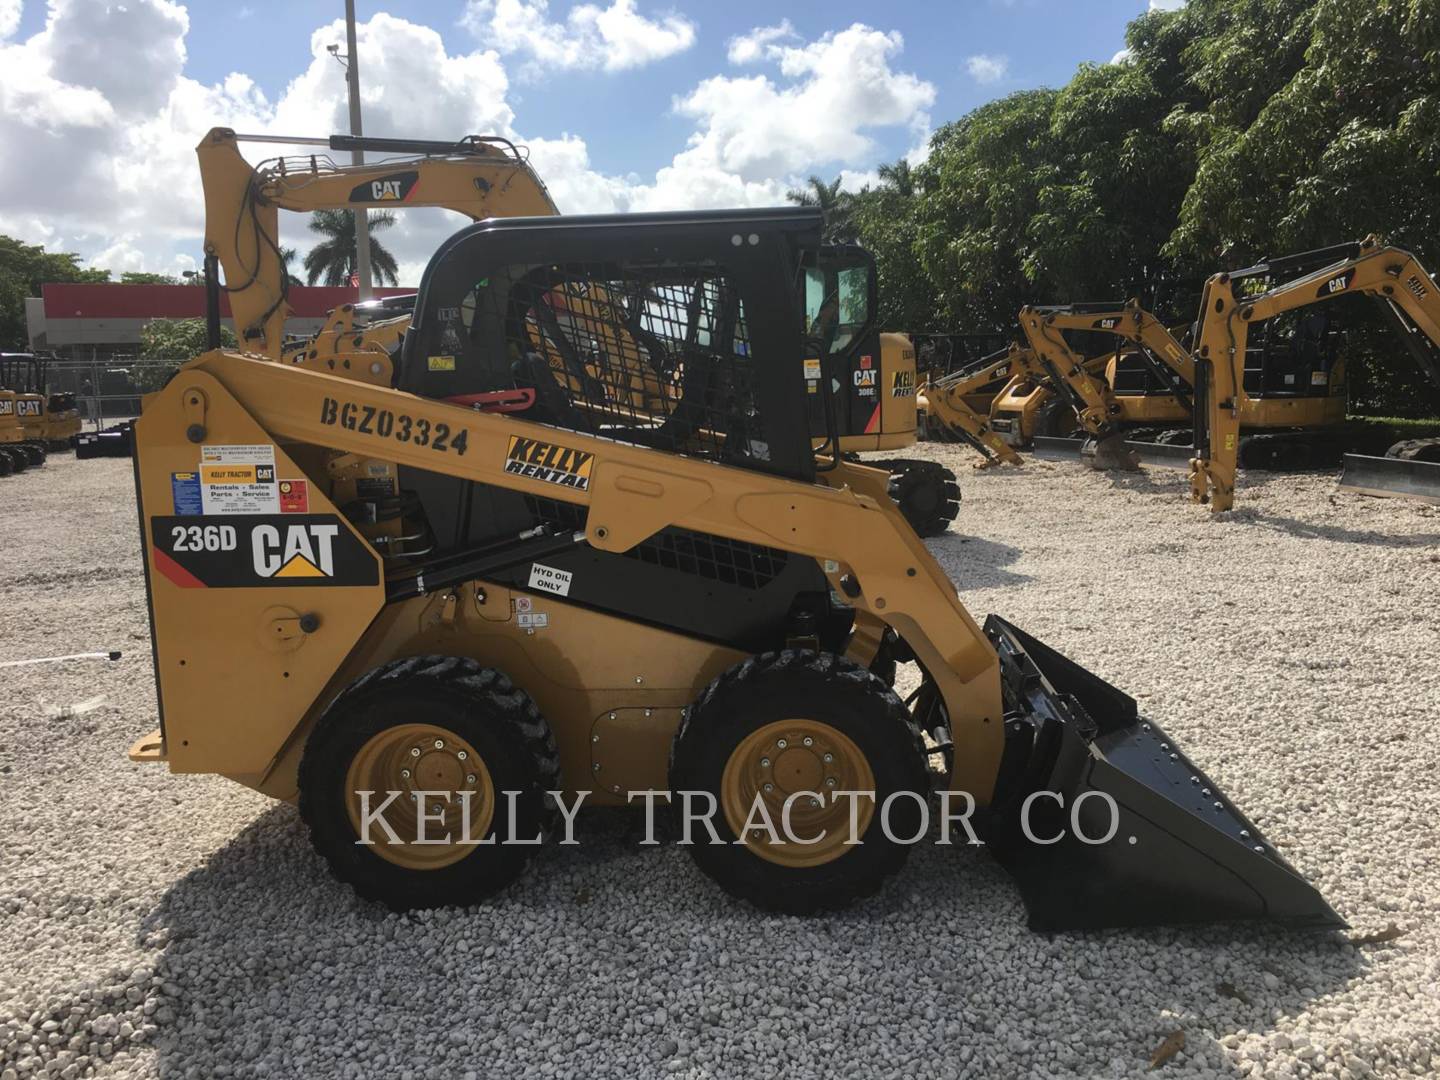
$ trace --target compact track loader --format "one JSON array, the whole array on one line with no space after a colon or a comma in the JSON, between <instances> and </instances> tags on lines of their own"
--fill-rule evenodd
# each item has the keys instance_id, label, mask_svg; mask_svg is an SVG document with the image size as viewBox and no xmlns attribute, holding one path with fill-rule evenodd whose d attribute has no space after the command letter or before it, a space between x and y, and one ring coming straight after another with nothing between
<instances>
[{"instance_id":1,"label":"compact track loader","mask_svg":"<svg viewBox=\"0 0 1440 1080\"><path fill-rule=\"evenodd\" d=\"M766 909L802 913L843 906L878 889L902 864L936 788L967 792L984 811L983 837L1016 878L1036 928L1090 927L1243 918L1332 927L1340 918L1133 700L997 616L979 625L887 493L888 473L848 462L835 445L834 402L815 411L823 431L793 423L807 411L813 359L821 356L820 397L853 365L866 337L823 351L805 332L805 273L819 261L822 218L813 208L483 221L456 234L431 259L399 360L383 379L317 371L218 349L187 363L137 420L135 466L162 727L130 750L175 772L217 772L279 799L296 800L316 846L338 878L395 909L471 903L514 881L539 848L528 842L557 823L557 804L623 805L636 793L666 790L715 829L696 828L693 858L723 888ZM921 665L923 685L907 703L867 669L887 632Z\"/></svg>"}]
</instances>

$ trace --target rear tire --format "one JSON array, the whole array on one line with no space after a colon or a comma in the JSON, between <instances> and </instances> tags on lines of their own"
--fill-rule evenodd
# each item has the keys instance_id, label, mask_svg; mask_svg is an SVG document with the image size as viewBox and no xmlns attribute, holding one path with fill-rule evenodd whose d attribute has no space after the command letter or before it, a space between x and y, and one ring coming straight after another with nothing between
<instances>
[{"instance_id":1,"label":"rear tire","mask_svg":"<svg viewBox=\"0 0 1440 1080\"><path fill-rule=\"evenodd\" d=\"M8 450L0 449L0 477L9 476L17 471L16 464L16 460Z\"/></svg>"},{"instance_id":2,"label":"rear tire","mask_svg":"<svg viewBox=\"0 0 1440 1080\"><path fill-rule=\"evenodd\" d=\"M23 445L23 451L30 466L39 466L44 464L46 460L46 452L43 446L38 443L27 443Z\"/></svg>"},{"instance_id":3,"label":"rear tire","mask_svg":"<svg viewBox=\"0 0 1440 1080\"><path fill-rule=\"evenodd\" d=\"M686 711L671 749L670 790L710 792L720 809L710 818L722 843L714 845L702 825L693 830L690 851L697 865L727 892L766 910L801 915L842 908L873 894L904 864L910 846L890 840L882 829L880 807L893 792L913 792L924 801L930 789L921 734L901 700L872 673L842 656L793 649L754 657L720 675ZM820 808L812 808L809 797L795 800L792 828L798 838L823 837L814 846L770 845L768 835L739 845L735 842L756 800L763 801L778 831L784 799L799 791L848 790L874 790L875 800L857 799L860 844L848 846L850 798L823 798ZM917 798L900 796L890 808L892 834L908 839L920 829L921 811Z\"/></svg>"},{"instance_id":4,"label":"rear tire","mask_svg":"<svg viewBox=\"0 0 1440 1080\"><path fill-rule=\"evenodd\" d=\"M934 462L909 459L891 459L886 463L892 472L888 493L919 537L931 537L943 534L958 514L961 494L956 476L951 470Z\"/></svg>"},{"instance_id":5,"label":"rear tire","mask_svg":"<svg viewBox=\"0 0 1440 1080\"><path fill-rule=\"evenodd\" d=\"M299 810L310 829L312 842L336 878L351 885L359 895L397 911L474 903L515 881L538 848L536 844L414 845L417 825L408 789L472 792L472 837L528 840L553 828L557 813L548 792L560 786L559 759L552 733L531 699L503 674L464 657L422 656L393 661L362 676L334 701L309 737L299 769ZM379 823L369 829L372 845L360 844L352 783L376 792L369 805L373 812L387 799L389 790L401 792L385 812L402 844L392 845ZM461 836L458 795L450 800L443 823L430 819L426 837ZM513 819L505 792L516 791Z\"/></svg>"}]
</instances>

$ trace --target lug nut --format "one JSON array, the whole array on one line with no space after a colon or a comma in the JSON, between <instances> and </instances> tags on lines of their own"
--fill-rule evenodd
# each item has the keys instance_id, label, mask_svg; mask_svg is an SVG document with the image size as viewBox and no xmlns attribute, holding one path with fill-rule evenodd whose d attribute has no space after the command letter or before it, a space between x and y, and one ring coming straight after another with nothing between
<instances>
[{"instance_id":1,"label":"lug nut","mask_svg":"<svg viewBox=\"0 0 1440 1080\"><path fill-rule=\"evenodd\" d=\"M440 750L444 748L444 743L443 739L435 739L433 745L436 750Z\"/></svg>"},{"instance_id":2,"label":"lug nut","mask_svg":"<svg viewBox=\"0 0 1440 1080\"><path fill-rule=\"evenodd\" d=\"M773 792L773 784L768 782L763 785L763 790L767 793Z\"/></svg>"},{"instance_id":3,"label":"lug nut","mask_svg":"<svg viewBox=\"0 0 1440 1080\"><path fill-rule=\"evenodd\" d=\"M476 776L473 774L467 774L466 779L467 784L474 784L476 781Z\"/></svg>"},{"instance_id":4,"label":"lug nut","mask_svg":"<svg viewBox=\"0 0 1440 1080\"><path fill-rule=\"evenodd\" d=\"M411 771L408 769L401 769L401 777L404 779L409 779L411 776Z\"/></svg>"},{"instance_id":5,"label":"lug nut","mask_svg":"<svg viewBox=\"0 0 1440 1080\"><path fill-rule=\"evenodd\" d=\"M779 749L783 749L787 748L788 744L787 740L783 738L777 740L777 746Z\"/></svg>"},{"instance_id":6,"label":"lug nut","mask_svg":"<svg viewBox=\"0 0 1440 1080\"><path fill-rule=\"evenodd\" d=\"M832 777L827 778L825 782L827 786L832 788L837 786L837 780Z\"/></svg>"},{"instance_id":7,"label":"lug nut","mask_svg":"<svg viewBox=\"0 0 1440 1080\"><path fill-rule=\"evenodd\" d=\"M761 767L768 768L771 763L769 757L762 757L760 760Z\"/></svg>"},{"instance_id":8,"label":"lug nut","mask_svg":"<svg viewBox=\"0 0 1440 1080\"><path fill-rule=\"evenodd\" d=\"M813 737L805 736L802 741L804 746L808 747L812 746L813 742Z\"/></svg>"},{"instance_id":9,"label":"lug nut","mask_svg":"<svg viewBox=\"0 0 1440 1080\"><path fill-rule=\"evenodd\" d=\"M822 759L826 764L833 762L833 754L829 753L825 753Z\"/></svg>"},{"instance_id":10,"label":"lug nut","mask_svg":"<svg viewBox=\"0 0 1440 1080\"><path fill-rule=\"evenodd\" d=\"M463 761L468 759L468 752L464 750L457 751L457 758L462 761Z\"/></svg>"},{"instance_id":11,"label":"lug nut","mask_svg":"<svg viewBox=\"0 0 1440 1080\"><path fill-rule=\"evenodd\" d=\"M417 758L421 755L421 751L419 747L411 747L410 755Z\"/></svg>"},{"instance_id":12,"label":"lug nut","mask_svg":"<svg viewBox=\"0 0 1440 1080\"><path fill-rule=\"evenodd\" d=\"M810 801L812 808L819 808L821 804L820 800L812 797Z\"/></svg>"}]
</instances>

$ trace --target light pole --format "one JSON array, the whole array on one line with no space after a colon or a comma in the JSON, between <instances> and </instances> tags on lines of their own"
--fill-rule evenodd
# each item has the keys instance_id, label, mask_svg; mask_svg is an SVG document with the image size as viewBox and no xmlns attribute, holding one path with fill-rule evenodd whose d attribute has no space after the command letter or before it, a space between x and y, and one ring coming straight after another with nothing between
<instances>
[{"instance_id":1,"label":"light pole","mask_svg":"<svg viewBox=\"0 0 1440 1080\"><path fill-rule=\"evenodd\" d=\"M359 82L354 0L346 0L347 55L340 57L337 46L331 45L328 49L346 68L351 135L359 137L363 134ZM372 295L370 249L368 221L368 208L362 207L354 211L356 242L356 272L360 301L369 300ZM364 152L358 147L352 151L352 164L359 165L364 163Z\"/></svg>"}]
</instances>

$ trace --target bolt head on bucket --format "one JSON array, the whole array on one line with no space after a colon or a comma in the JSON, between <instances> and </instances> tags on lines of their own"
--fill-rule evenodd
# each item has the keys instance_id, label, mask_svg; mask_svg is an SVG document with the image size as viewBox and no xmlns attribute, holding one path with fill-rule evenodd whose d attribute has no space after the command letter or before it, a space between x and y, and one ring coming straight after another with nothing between
<instances>
[{"instance_id":1,"label":"bolt head on bucket","mask_svg":"<svg viewBox=\"0 0 1440 1080\"><path fill-rule=\"evenodd\" d=\"M1295 871L1158 725L1139 716L1133 699L1005 621L991 615L984 628L1000 655L1006 702L1007 750L986 841L1017 882L1033 929L1052 930L1175 924L1261 918L1299 927L1340 927L1346 924L1313 887Z\"/></svg>"}]
</instances>

